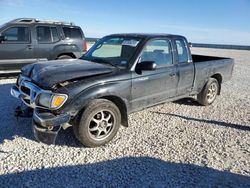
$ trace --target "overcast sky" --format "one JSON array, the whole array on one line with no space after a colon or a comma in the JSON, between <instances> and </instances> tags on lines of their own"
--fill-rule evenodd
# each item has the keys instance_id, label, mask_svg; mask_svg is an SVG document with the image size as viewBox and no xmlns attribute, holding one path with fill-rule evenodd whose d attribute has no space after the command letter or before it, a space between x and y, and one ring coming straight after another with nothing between
<instances>
[{"instance_id":1,"label":"overcast sky","mask_svg":"<svg viewBox=\"0 0 250 188\"><path fill-rule=\"evenodd\" d=\"M122 32L140 32L180 34L186 36L190 42L208 43L229 44L250 45L250 0L170 0L150 0L152 1L126 0L123 1L115 0L28 0L0 0L0 25L10 20L20 17L31 17L45 19L71 21L82 27L86 37L101 37L108 34Z\"/></svg>"}]
</instances>

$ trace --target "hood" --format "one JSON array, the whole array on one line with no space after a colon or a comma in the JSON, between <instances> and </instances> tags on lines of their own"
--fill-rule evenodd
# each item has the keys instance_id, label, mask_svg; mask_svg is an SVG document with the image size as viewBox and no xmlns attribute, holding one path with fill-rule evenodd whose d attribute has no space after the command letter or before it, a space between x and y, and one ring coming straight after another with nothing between
<instances>
[{"instance_id":1,"label":"hood","mask_svg":"<svg viewBox=\"0 0 250 188\"><path fill-rule=\"evenodd\" d=\"M53 87L54 85L65 81L79 79L86 77L104 74L111 73L113 68L109 65L106 65L78 59L71 59L67 60L56 60L36 63L28 65L22 68L22 74L30 78L41 86L43 86L47 88L49 87Z\"/></svg>"}]
</instances>

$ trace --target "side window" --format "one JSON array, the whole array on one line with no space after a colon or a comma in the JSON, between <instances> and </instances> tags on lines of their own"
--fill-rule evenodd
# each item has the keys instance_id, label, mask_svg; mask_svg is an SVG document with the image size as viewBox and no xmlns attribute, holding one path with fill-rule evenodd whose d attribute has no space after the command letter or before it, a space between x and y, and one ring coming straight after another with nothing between
<instances>
[{"instance_id":1,"label":"side window","mask_svg":"<svg viewBox=\"0 0 250 188\"><path fill-rule=\"evenodd\" d=\"M66 38L78 39L82 39L82 35L80 29L78 28L67 27L63 27L63 31Z\"/></svg>"},{"instance_id":2,"label":"side window","mask_svg":"<svg viewBox=\"0 0 250 188\"><path fill-rule=\"evenodd\" d=\"M51 34L50 29L50 27L46 26L39 26L36 28L37 32L37 38L38 42L43 43L52 42Z\"/></svg>"},{"instance_id":3,"label":"side window","mask_svg":"<svg viewBox=\"0 0 250 188\"><path fill-rule=\"evenodd\" d=\"M172 61L171 46L169 42L169 41L162 39L156 39L148 42L143 49L141 55L141 60L139 61L154 61L158 67L170 65L173 63Z\"/></svg>"},{"instance_id":4,"label":"side window","mask_svg":"<svg viewBox=\"0 0 250 188\"><path fill-rule=\"evenodd\" d=\"M2 33L3 34L1 35L6 37L6 41L21 42L29 42L30 40L30 32L28 27L12 27L6 30Z\"/></svg>"},{"instance_id":5,"label":"side window","mask_svg":"<svg viewBox=\"0 0 250 188\"><path fill-rule=\"evenodd\" d=\"M51 30L53 42L56 42L60 40L57 28L55 27L51 27Z\"/></svg>"},{"instance_id":6,"label":"side window","mask_svg":"<svg viewBox=\"0 0 250 188\"><path fill-rule=\"evenodd\" d=\"M188 55L186 46L183 40L176 40L175 42L176 44L178 56L178 59L179 63L187 63L188 61Z\"/></svg>"}]
</instances>

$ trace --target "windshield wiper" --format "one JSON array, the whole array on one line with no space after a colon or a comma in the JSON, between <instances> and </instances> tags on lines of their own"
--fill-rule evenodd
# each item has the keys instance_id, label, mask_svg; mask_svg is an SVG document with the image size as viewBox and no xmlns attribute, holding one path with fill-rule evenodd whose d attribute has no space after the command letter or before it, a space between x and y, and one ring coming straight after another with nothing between
<instances>
[{"instance_id":1,"label":"windshield wiper","mask_svg":"<svg viewBox=\"0 0 250 188\"><path fill-rule=\"evenodd\" d=\"M101 58L91 58L88 60L95 62L104 64L108 64L112 66L117 67L117 66L113 64L109 61Z\"/></svg>"}]
</instances>

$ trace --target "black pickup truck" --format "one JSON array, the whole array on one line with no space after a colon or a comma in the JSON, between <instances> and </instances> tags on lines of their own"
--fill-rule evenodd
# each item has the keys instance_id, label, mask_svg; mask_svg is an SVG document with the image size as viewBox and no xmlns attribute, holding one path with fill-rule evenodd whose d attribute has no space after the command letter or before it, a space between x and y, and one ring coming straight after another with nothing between
<instances>
[{"instance_id":1,"label":"black pickup truck","mask_svg":"<svg viewBox=\"0 0 250 188\"><path fill-rule=\"evenodd\" d=\"M133 112L161 103L188 97L197 97L199 103L206 106L212 104L221 90L221 84L231 78L235 60L228 58L195 55L191 55L187 40L182 36L163 34L113 34L105 37L97 41L89 51L84 56L79 59L61 60L36 63L23 67L15 86L12 87L11 94L16 97L21 99L28 107L34 109L33 114L33 128L36 139L49 144L54 143L59 130L72 126L77 139L86 146L93 147L102 145L110 141L116 134L121 125L128 127L128 115Z\"/></svg>"}]
</instances>

